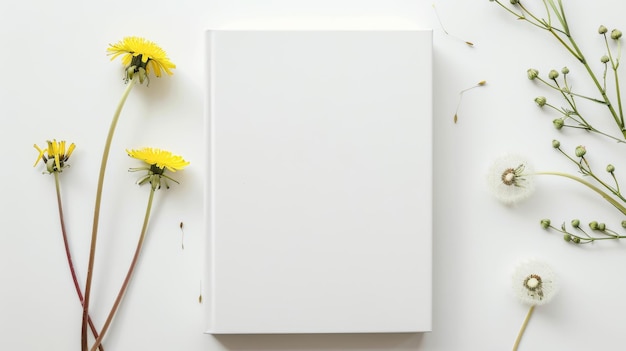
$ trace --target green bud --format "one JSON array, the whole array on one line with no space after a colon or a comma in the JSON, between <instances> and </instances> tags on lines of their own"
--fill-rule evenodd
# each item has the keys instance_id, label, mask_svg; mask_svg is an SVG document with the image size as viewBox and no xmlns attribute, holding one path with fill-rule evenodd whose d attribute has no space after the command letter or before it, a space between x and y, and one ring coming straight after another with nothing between
<instances>
[{"instance_id":1,"label":"green bud","mask_svg":"<svg viewBox=\"0 0 626 351\"><path fill-rule=\"evenodd\" d=\"M571 224L573 228L579 228L580 224L580 221L577 219L575 219L571 221Z\"/></svg>"},{"instance_id":2,"label":"green bud","mask_svg":"<svg viewBox=\"0 0 626 351\"><path fill-rule=\"evenodd\" d=\"M598 223L598 228L596 228L600 231L604 231L606 228L606 227L605 223Z\"/></svg>"},{"instance_id":3,"label":"green bud","mask_svg":"<svg viewBox=\"0 0 626 351\"><path fill-rule=\"evenodd\" d=\"M602 63L606 63L609 62L610 59L609 58L607 55L603 55L600 59L600 60Z\"/></svg>"},{"instance_id":4,"label":"green bud","mask_svg":"<svg viewBox=\"0 0 626 351\"><path fill-rule=\"evenodd\" d=\"M543 229L548 229L550 227L550 223L551 223L550 219L543 219L540 221L540 225L541 225Z\"/></svg>"},{"instance_id":5,"label":"green bud","mask_svg":"<svg viewBox=\"0 0 626 351\"><path fill-rule=\"evenodd\" d=\"M589 223L589 227L593 230L597 230L598 228L598 223L597 221L593 221Z\"/></svg>"},{"instance_id":6,"label":"green bud","mask_svg":"<svg viewBox=\"0 0 626 351\"><path fill-rule=\"evenodd\" d=\"M598 29L598 33L600 34L604 34L608 32L607 26L606 28L604 25L601 25Z\"/></svg>"},{"instance_id":7,"label":"green bud","mask_svg":"<svg viewBox=\"0 0 626 351\"><path fill-rule=\"evenodd\" d=\"M570 71L568 67L563 67L561 71L562 74L567 75Z\"/></svg>"},{"instance_id":8,"label":"green bud","mask_svg":"<svg viewBox=\"0 0 626 351\"><path fill-rule=\"evenodd\" d=\"M556 129L558 130L562 129L564 125L564 122L561 118L553 120L553 124Z\"/></svg>"},{"instance_id":9,"label":"green bud","mask_svg":"<svg viewBox=\"0 0 626 351\"><path fill-rule=\"evenodd\" d=\"M572 239L571 235L566 233L566 234L563 235L563 239L567 242L570 242Z\"/></svg>"},{"instance_id":10,"label":"green bud","mask_svg":"<svg viewBox=\"0 0 626 351\"><path fill-rule=\"evenodd\" d=\"M530 68L532 69L528 69L527 72L528 79L532 80L538 77L539 73L538 70L534 69Z\"/></svg>"},{"instance_id":11,"label":"green bud","mask_svg":"<svg viewBox=\"0 0 626 351\"><path fill-rule=\"evenodd\" d=\"M548 75L549 78L553 80L554 80L559 77L559 72L555 70L551 70Z\"/></svg>"},{"instance_id":12,"label":"green bud","mask_svg":"<svg viewBox=\"0 0 626 351\"><path fill-rule=\"evenodd\" d=\"M573 237L572 240L572 242L576 244L580 243L580 238L578 237Z\"/></svg>"},{"instance_id":13,"label":"green bud","mask_svg":"<svg viewBox=\"0 0 626 351\"><path fill-rule=\"evenodd\" d=\"M510 0L510 3L514 5L518 4L519 2L519 0Z\"/></svg>"},{"instance_id":14,"label":"green bud","mask_svg":"<svg viewBox=\"0 0 626 351\"><path fill-rule=\"evenodd\" d=\"M609 164L608 166L607 164L606 170L607 172L612 173L615 171L615 167L611 164Z\"/></svg>"},{"instance_id":15,"label":"green bud","mask_svg":"<svg viewBox=\"0 0 626 351\"><path fill-rule=\"evenodd\" d=\"M622 34L622 32L620 30L614 29L611 32L611 38L615 40L621 38Z\"/></svg>"},{"instance_id":16,"label":"green bud","mask_svg":"<svg viewBox=\"0 0 626 351\"><path fill-rule=\"evenodd\" d=\"M540 107L542 107L546 105L547 99L545 97L541 96L534 99L535 103Z\"/></svg>"},{"instance_id":17,"label":"green bud","mask_svg":"<svg viewBox=\"0 0 626 351\"><path fill-rule=\"evenodd\" d=\"M583 146L577 146L575 150L575 155L578 157L583 157L586 153L586 148Z\"/></svg>"},{"instance_id":18,"label":"green bud","mask_svg":"<svg viewBox=\"0 0 626 351\"><path fill-rule=\"evenodd\" d=\"M622 227L625 228L626 228L626 220L623 220L621 223Z\"/></svg>"},{"instance_id":19,"label":"green bud","mask_svg":"<svg viewBox=\"0 0 626 351\"><path fill-rule=\"evenodd\" d=\"M560 141L556 140L553 140L552 143L552 147L555 148L559 148L560 146Z\"/></svg>"}]
</instances>

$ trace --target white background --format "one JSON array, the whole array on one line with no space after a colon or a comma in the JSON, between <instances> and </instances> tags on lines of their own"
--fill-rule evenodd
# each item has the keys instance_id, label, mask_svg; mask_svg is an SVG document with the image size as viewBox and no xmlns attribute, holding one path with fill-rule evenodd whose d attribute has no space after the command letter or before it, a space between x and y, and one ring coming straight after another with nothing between
<instances>
[{"instance_id":1,"label":"white background","mask_svg":"<svg viewBox=\"0 0 626 351\"><path fill-rule=\"evenodd\" d=\"M4 189L0 202L0 350L79 350L80 309L70 280L59 235L53 179L32 166L37 153L31 146L52 138L74 141L78 147L62 177L69 232L80 279L84 280L96 178L102 145L114 107L124 89L119 61L111 63L105 54L106 46L128 35L143 35L161 45L177 65L174 76L151 80L150 87L136 86L128 100L116 135L106 181L101 233L116 233L100 238L92 310L97 325L101 325L130 259L140 227L148 189L134 185L138 175L125 170L138 164L125 155L124 148L147 146L161 147L186 156L192 166L175 176L182 184L158 193L147 241L137 272L104 346L112 350L500 350L510 348L527 309L512 296L509 273L518 261L534 256L549 261L560 276L561 293L550 304L538 308L529 326L521 349L554 350L618 349L624 344L623 317L625 308L623 270L626 254L622 243L608 242L578 248L565 244L556 233L546 233L537 225L540 218L549 217L557 224L578 217L584 224L595 218L618 230L621 215L581 186L557 178L539 177L535 197L512 208L498 204L485 189L485 172L492 159L505 152L523 153L533 160L537 170L577 171L550 147L552 138L559 138L568 150L583 143L599 171L610 161L622 170L616 143L606 148L578 132L560 135L550 127L553 115L534 106L533 97L548 93L525 79L526 69L534 66L542 72L569 65L577 88L588 85L583 72L547 34L520 23L489 1L434 1L449 35L444 35L430 1L373 0L259 1L246 0L98 2L25 0L2 3L0 14L0 30L2 81L0 85L0 111L3 123L0 141L6 160L0 177ZM197 301L202 287L203 195L204 167L203 146L204 29L240 25L253 21L272 25L318 23L339 26L347 22L379 27L389 22L434 28L434 213L434 281L433 332L425 334L212 336L203 334L205 307ZM596 30L600 23L610 28L623 25L624 4L603 0L588 4L565 0L572 28L594 64L604 52ZM460 91L486 79L487 85L464 93L457 125L452 122ZM472 49L453 35L476 43Z\"/></svg>"}]
</instances>

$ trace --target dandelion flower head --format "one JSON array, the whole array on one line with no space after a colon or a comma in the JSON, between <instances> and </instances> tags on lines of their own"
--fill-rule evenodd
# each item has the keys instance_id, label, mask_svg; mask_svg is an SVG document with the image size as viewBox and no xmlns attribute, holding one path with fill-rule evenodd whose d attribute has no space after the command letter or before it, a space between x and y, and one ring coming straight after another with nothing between
<instances>
[{"instance_id":1,"label":"dandelion flower head","mask_svg":"<svg viewBox=\"0 0 626 351\"><path fill-rule=\"evenodd\" d=\"M65 168L69 166L67 162L75 148L75 144L71 143L66 151L66 141L57 142L55 138L53 141L47 141L47 147L41 148L35 144L33 146L39 153L37 158L33 166L36 166L41 160L46 166L47 173L60 172Z\"/></svg>"},{"instance_id":2,"label":"dandelion flower head","mask_svg":"<svg viewBox=\"0 0 626 351\"><path fill-rule=\"evenodd\" d=\"M535 259L522 262L515 269L512 278L512 286L517 297L523 304L534 306L548 303L558 291L558 287L555 274L551 267L544 262Z\"/></svg>"},{"instance_id":3,"label":"dandelion flower head","mask_svg":"<svg viewBox=\"0 0 626 351\"><path fill-rule=\"evenodd\" d=\"M148 171L147 175L137 182L141 185L149 181L154 189L160 188L162 178L171 180L177 183L177 181L164 174L165 170L166 169L173 172L184 169L190 163L184 160L182 156L172 154L170 151L162 150L157 148L145 147L140 149L126 150L130 157L143 161L147 166L136 168L131 168L130 171L137 171L144 170ZM169 188L169 187L166 180L166 187Z\"/></svg>"},{"instance_id":4,"label":"dandelion flower head","mask_svg":"<svg viewBox=\"0 0 626 351\"><path fill-rule=\"evenodd\" d=\"M507 205L513 204L521 201L529 197L534 191L534 180L532 175L534 171L531 164L525 158L515 155L506 155L496 159L489 168L487 179L489 189L496 199Z\"/></svg>"},{"instance_id":5,"label":"dandelion flower head","mask_svg":"<svg viewBox=\"0 0 626 351\"><path fill-rule=\"evenodd\" d=\"M139 73L140 80L143 81L152 70L157 77L160 77L163 71L170 75L174 74L170 71L176 67L167 56L166 52L155 43L141 37L132 36L124 38L116 44L110 44L107 49L108 55L112 55L111 61L121 55L122 63L126 68L127 78L131 80L135 73Z\"/></svg>"},{"instance_id":6,"label":"dandelion flower head","mask_svg":"<svg viewBox=\"0 0 626 351\"><path fill-rule=\"evenodd\" d=\"M170 151L163 150L156 148L144 147L144 148L133 150L126 150L129 156L143 161L147 164L158 168L162 170L165 168L172 172L176 172L177 170L181 170L189 164L189 162L184 160L182 156L172 154Z\"/></svg>"}]
</instances>

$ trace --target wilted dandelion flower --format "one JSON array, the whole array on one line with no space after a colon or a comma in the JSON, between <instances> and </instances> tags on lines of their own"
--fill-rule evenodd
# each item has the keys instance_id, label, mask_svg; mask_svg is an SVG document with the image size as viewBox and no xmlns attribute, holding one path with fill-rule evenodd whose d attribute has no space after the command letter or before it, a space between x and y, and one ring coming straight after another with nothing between
<instances>
[{"instance_id":1,"label":"wilted dandelion flower","mask_svg":"<svg viewBox=\"0 0 626 351\"><path fill-rule=\"evenodd\" d=\"M512 283L515 294L522 303L532 306L541 305L549 302L558 291L558 286L555 277L555 273L549 265L541 261L535 260L528 260L518 265L515 270L512 277Z\"/></svg>"},{"instance_id":2,"label":"wilted dandelion flower","mask_svg":"<svg viewBox=\"0 0 626 351\"><path fill-rule=\"evenodd\" d=\"M533 171L532 167L527 160L519 156L513 155L506 155L496 159L490 167L488 172L487 179L489 189L498 200L506 204L512 204L525 199L533 193L534 189L534 182L532 177Z\"/></svg>"},{"instance_id":3,"label":"wilted dandelion flower","mask_svg":"<svg viewBox=\"0 0 626 351\"><path fill-rule=\"evenodd\" d=\"M174 74L170 71L176 67L167 56L166 52L156 44L150 41L140 37L131 36L124 38L116 44L111 44L107 50L109 55L112 55L111 61L122 54L122 62L126 69L127 79L132 79L135 73L139 74L139 78L141 83L147 78L149 73L153 70L156 77L160 77L163 71L170 75Z\"/></svg>"},{"instance_id":4,"label":"wilted dandelion flower","mask_svg":"<svg viewBox=\"0 0 626 351\"><path fill-rule=\"evenodd\" d=\"M46 166L47 173L62 172L63 169L68 166L66 162L67 162L72 153L75 148L75 144L73 143L66 149L66 141L57 142L55 138L53 141L47 141L47 148L41 148L35 144L33 146L39 153L37 158L33 166L36 166L41 159Z\"/></svg>"},{"instance_id":5,"label":"wilted dandelion flower","mask_svg":"<svg viewBox=\"0 0 626 351\"><path fill-rule=\"evenodd\" d=\"M131 168L130 171L138 171L145 170L149 173L137 182L141 185L149 181L154 189L161 188L161 178L169 179L177 183L177 181L166 175L164 173L166 169L172 172L176 172L177 170L181 170L187 166L189 162L184 160L181 156L175 155L168 151L155 148L145 147L145 148L133 150L126 150L129 156L140 160L148 164L145 167ZM166 187L169 188L169 187L166 181Z\"/></svg>"}]
</instances>

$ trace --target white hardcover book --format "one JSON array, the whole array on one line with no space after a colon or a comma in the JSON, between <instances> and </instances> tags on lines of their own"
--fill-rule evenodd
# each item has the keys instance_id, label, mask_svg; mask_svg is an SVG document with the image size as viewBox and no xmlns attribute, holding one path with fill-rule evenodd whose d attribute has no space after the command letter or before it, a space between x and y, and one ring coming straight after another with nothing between
<instances>
[{"instance_id":1,"label":"white hardcover book","mask_svg":"<svg viewBox=\"0 0 626 351\"><path fill-rule=\"evenodd\" d=\"M207 32L207 112L206 121L209 176L206 182L206 214L207 232L204 293L208 316L207 334L420 332L431 329L432 271L432 32L416 30L292 31L216 30Z\"/></svg>"}]
</instances>

